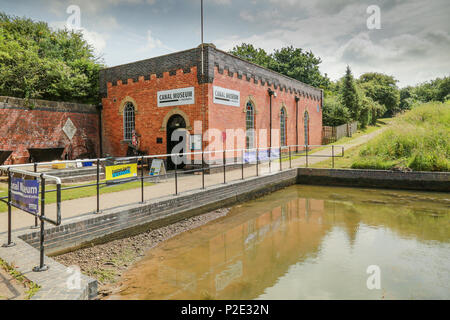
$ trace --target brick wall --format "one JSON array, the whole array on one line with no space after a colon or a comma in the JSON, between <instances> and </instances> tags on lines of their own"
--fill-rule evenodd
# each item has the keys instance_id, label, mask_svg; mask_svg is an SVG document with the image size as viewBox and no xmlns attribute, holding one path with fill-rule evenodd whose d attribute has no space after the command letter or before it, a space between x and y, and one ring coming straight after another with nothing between
<instances>
[{"instance_id":1,"label":"brick wall","mask_svg":"<svg viewBox=\"0 0 450 320\"><path fill-rule=\"evenodd\" d=\"M22 99L7 97L0 97L0 150L11 150L13 153L4 164L24 163L28 162L29 157L28 148L65 148L63 158L66 154L71 158L75 158L79 155L91 150L97 153L99 144L98 133L98 115L95 106L89 105L38 100L26 101ZM71 141L67 136L62 129L69 118L77 129Z\"/></svg>"},{"instance_id":2,"label":"brick wall","mask_svg":"<svg viewBox=\"0 0 450 320\"><path fill-rule=\"evenodd\" d=\"M276 88L268 83L262 84L260 79L256 82L244 75L240 79L237 73L229 74L227 69L221 71L217 66L215 71L213 84L225 88L240 91L241 104L240 108L216 104L213 103L212 88L210 92L209 105L209 121L210 127L224 131L228 128L239 128L245 130L246 126L246 116L245 109L248 101L252 102L256 109L255 123L256 134L258 138L258 130L266 128L269 135L270 121L270 99L267 91L269 87L277 93L277 97L272 97L272 129L276 130L280 130L280 118L281 108L284 107L287 112L287 127L286 131L287 135L287 145L296 145L296 105L295 98L297 95L300 99L298 103L298 140L299 144L304 144L304 114L307 110L310 119L309 124L309 144L316 145L321 145L322 119L322 113L321 102L309 96L299 95L292 91L283 89L279 86ZM278 133L273 135L272 140L272 146L277 148L280 144L280 138ZM269 136L266 141L257 139L258 147L267 147L269 144ZM319 112L316 110L319 104Z\"/></svg>"},{"instance_id":3,"label":"brick wall","mask_svg":"<svg viewBox=\"0 0 450 320\"><path fill-rule=\"evenodd\" d=\"M104 152L114 156L125 156L128 144L124 141L123 107L126 102L132 102L136 107L135 126L137 133L141 136L139 149L149 154L164 154L168 152L165 126L171 114L180 114L185 118L189 132L194 133L194 121L203 121L204 129L215 128L223 132L227 129L245 129L245 106L249 98L253 100L257 109L256 122L256 129L269 129L269 97L266 89L271 88L277 92L277 98L273 98L272 113L272 129L279 129L281 105L287 109L287 144L296 144L296 129L295 96L299 97L298 110L298 144L304 144L304 112L309 111L309 144L321 145L322 128L322 91L298 81L245 61L220 50L211 45L206 45L204 54L205 72L204 78L199 74L201 57L200 47L159 57L106 69L100 71L100 85L103 98L103 122ZM195 104L175 107L157 107L157 92L186 87L195 87ZM241 97L241 104L240 108L213 104L213 85L240 91ZM274 135L272 139L272 146L279 146L279 137ZM162 138L162 143L156 143L157 138ZM261 148L269 144L260 142Z\"/></svg>"}]
</instances>

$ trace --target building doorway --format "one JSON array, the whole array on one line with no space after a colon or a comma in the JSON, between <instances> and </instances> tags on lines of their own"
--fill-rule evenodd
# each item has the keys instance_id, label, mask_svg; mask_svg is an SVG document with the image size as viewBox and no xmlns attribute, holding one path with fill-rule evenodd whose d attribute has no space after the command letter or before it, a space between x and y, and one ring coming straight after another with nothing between
<instances>
[{"instance_id":1,"label":"building doorway","mask_svg":"<svg viewBox=\"0 0 450 320\"><path fill-rule=\"evenodd\" d=\"M166 132L167 132L166 142L167 140L167 154L187 152L187 148L188 143L187 138L186 121L181 115L175 114L168 119ZM168 169L175 169L175 164L171 156L167 161L167 165ZM185 165L185 163L180 156L177 162L177 168L183 168ZM186 145L180 151L180 146L174 150L174 149L181 141L184 141Z\"/></svg>"}]
</instances>

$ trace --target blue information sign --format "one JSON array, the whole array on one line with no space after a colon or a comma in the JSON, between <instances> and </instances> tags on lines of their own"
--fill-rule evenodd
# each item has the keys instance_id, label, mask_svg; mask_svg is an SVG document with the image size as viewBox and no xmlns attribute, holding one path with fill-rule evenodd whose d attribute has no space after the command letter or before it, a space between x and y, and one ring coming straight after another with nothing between
<instances>
[{"instance_id":1,"label":"blue information sign","mask_svg":"<svg viewBox=\"0 0 450 320\"><path fill-rule=\"evenodd\" d=\"M38 180L26 180L22 178L11 177L11 195L12 205L27 212L37 214L39 211L39 186L40 184Z\"/></svg>"}]
</instances>

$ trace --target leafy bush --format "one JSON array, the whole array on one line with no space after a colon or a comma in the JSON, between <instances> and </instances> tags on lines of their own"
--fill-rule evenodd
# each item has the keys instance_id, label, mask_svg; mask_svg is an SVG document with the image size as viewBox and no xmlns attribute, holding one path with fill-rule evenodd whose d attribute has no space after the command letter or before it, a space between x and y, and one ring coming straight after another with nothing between
<instances>
[{"instance_id":1,"label":"leafy bush","mask_svg":"<svg viewBox=\"0 0 450 320\"><path fill-rule=\"evenodd\" d=\"M0 12L0 95L31 99L40 99L95 103L98 99L98 75L101 65L92 48L83 38L81 32L74 32L66 30L52 30L45 22L36 22L30 19L9 16Z\"/></svg>"}]
</instances>

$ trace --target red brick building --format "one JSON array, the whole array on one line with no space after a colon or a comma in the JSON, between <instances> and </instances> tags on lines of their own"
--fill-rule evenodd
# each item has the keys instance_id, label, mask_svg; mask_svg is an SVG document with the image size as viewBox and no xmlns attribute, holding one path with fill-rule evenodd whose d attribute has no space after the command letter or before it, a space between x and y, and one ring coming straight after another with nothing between
<instances>
[{"instance_id":1,"label":"red brick building","mask_svg":"<svg viewBox=\"0 0 450 320\"><path fill-rule=\"evenodd\" d=\"M211 142L220 142L217 133L221 132L222 140L227 142L226 148L230 149L228 129L240 129L246 133L245 148L300 144L320 145L322 130L322 106L323 94L322 90L256 65L205 44L203 51L203 65L201 47L102 70L100 74L100 89L102 96L103 149L105 153L115 156L125 156L134 129L139 137L139 149L149 154L162 154L171 153L174 144L169 140L174 129L185 128L191 135L203 133L203 149ZM263 138L266 131L268 139ZM271 140L270 127L273 131Z\"/></svg>"}]
</instances>

